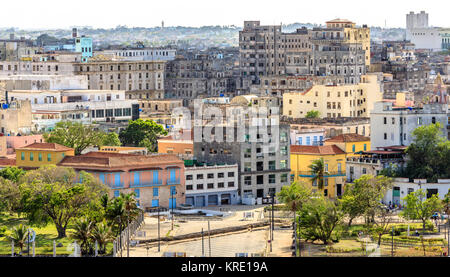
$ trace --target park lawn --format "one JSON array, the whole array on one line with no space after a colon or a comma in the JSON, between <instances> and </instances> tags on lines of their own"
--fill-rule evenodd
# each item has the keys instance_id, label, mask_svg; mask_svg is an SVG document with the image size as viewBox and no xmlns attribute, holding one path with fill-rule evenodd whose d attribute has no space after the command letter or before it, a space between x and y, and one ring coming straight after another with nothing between
<instances>
[{"instance_id":1,"label":"park lawn","mask_svg":"<svg viewBox=\"0 0 450 277\"><path fill-rule=\"evenodd\" d=\"M36 233L35 251L36 255L53 255L53 240L55 240L57 244L62 242L62 247L56 247L56 255L67 255L73 253L73 247L70 245L75 241L69 237L73 231L68 227L66 231L66 237L61 239L57 239L58 234L55 226L52 222L43 227L31 226L31 227ZM1 237L0 238L0 255L11 255L11 240L7 236L9 236L12 228L17 226L20 224L27 224L27 220L24 218L20 218L16 215L11 216L11 215L4 213L0 213L0 226L7 226L6 236ZM112 243L109 243L107 247L107 252L112 252ZM15 245L15 253L19 253L20 250ZM25 245L23 250L26 251L28 245ZM32 253L31 244L30 246L30 256Z\"/></svg>"}]
</instances>

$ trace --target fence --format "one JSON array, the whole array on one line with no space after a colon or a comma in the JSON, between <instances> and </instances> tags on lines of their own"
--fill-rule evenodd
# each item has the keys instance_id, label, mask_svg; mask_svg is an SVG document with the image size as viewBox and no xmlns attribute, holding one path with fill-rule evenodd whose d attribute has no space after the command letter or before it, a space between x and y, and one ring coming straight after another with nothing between
<instances>
[{"instance_id":1,"label":"fence","mask_svg":"<svg viewBox=\"0 0 450 277\"><path fill-rule=\"evenodd\" d=\"M129 247L130 239L142 225L144 222L144 213L145 212L141 211L135 220L128 224L128 225L113 242L113 257L116 257L118 252L120 252L121 257L122 255L122 251L127 247Z\"/></svg>"}]
</instances>

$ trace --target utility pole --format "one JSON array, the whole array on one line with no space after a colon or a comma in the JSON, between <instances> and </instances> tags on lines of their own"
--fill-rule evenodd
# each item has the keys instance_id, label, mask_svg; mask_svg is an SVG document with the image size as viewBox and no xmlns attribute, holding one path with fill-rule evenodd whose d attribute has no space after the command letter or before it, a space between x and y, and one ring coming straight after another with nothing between
<instances>
[{"instance_id":1,"label":"utility pole","mask_svg":"<svg viewBox=\"0 0 450 277\"><path fill-rule=\"evenodd\" d=\"M129 214L129 210L127 214L128 215L127 218L127 233L126 231L127 235L127 257L129 257L129 253L130 239L130 225Z\"/></svg>"},{"instance_id":2,"label":"utility pole","mask_svg":"<svg viewBox=\"0 0 450 277\"><path fill-rule=\"evenodd\" d=\"M275 240L274 239L274 193L272 193L272 234L271 241Z\"/></svg>"},{"instance_id":3,"label":"utility pole","mask_svg":"<svg viewBox=\"0 0 450 277\"><path fill-rule=\"evenodd\" d=\"M160 252L160 209L158 206L158 252Z\"/></svg>"},{"instance_id":4,"label":"utility pole","mask_svg":"<svg viewBox=\"0 0 450 277\"><path fill-rule=\"evenodd\" d=\"M208 235L209 243L208 241L209 245L209 257L211 257L211 244L210 229L210 222L208 219Z\"/></svg>"},{"instance_id":5,"label":"utility pole","mask_svg":"<svg viewBox=\"0 0 450 277\"><path fill-rule=\"evenodd\" d=\"M392 228L391 238L392 236L391 251L391 255L393 258L394 254L394 225Z\"/></svg>"},{"instance_id":6,"label":"utility pole","mask_svg":"<svg viewBox=\"0 0 450 277\"><path fill-rule=\"evenodd\" d=\"M204 254L204 236L203 227L201 230L202 244L202 257L206 256Z\"/></svg>"},{"instance_id":7,"label":"utility pole","mask_svg":"<svg viewBox=\"0 0 450 277\"><path fill-rule=\"evenodd\" d=\"M450 257L450 252L449 254L450 250L450 217L448 218L447 219L448 224L447 227L447 240L448 244L447 247L448 245L447 253L447 257Z\"/></svg>"},{"instance_id":8,"label":"utility pole","mask_svg":"<svg viewBox=\"0 0 450 277\"><path fill-rule=\"evenodd\" d=\"M294 211L294 224L293 222L294 232L295 248L295 255L293 256L297 257L298 244L297 239L297 217Z\"/></svg>"}]
</instances>

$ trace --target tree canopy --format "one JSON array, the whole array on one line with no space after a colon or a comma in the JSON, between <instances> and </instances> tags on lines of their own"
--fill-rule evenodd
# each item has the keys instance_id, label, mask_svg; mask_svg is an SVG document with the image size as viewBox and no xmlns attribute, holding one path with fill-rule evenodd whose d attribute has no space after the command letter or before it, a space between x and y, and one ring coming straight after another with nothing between
<instances>
[{"instance_id":1,"label":"tree canopy","mask_svg":"<svg viewBox=\"0 0 450 277\"><path fill-rule=\"evenodd\" d=\"M422 188L416 191L408 194L404 199L406 203L401 215L407 219L414 220L421 220L423 224L423 230L425 230L426 221L436 212L442 211L443 206L442 202L437 194L435 194L430 197L426 198L426 193Z\"/></svg>"},{"instance_id":2,"label":"tree canopy","mask_svg":"<svg viewBox=\"0 0 450 277\"><path fill-rule=\"evenodd\" d=\"M319 118L320 116L320 112L316 110L310 110L312 111L308 111L305 117L308 118Z\"/></svg>"},{"instance_id":3,"label":"tree canopy","mask_svg":"<svg viewBox=\"0 0 450 277\"><path fill-rule=\"evenodd\" d=\"M440 178L450 178L450 142L441 136L442 132L442 126L438 123L417 127L413 132L413 141L409 146L406 151L408 155L406 173L409 178L421 178L426 179L431 182L435 182Z\"/></svg>"},{"instance_id":4,"label":"tree canopy","mask_svg":"<svg viewBox=\"0 0 450 277\"><path fill-rule=\"evenodd\" d=\"M155 152L157 149L157 139L161 136L167 135L167 131L160 125L151 120L146 120L138 119L133 121L129 121L127 128L121 131L119 135L119 138L123 145L130 146L146 147L150 152Z\"/></svg>"},{"instance_id":5,"label":"tree canopy","mask_svg":"<svg viewBox=\"0 0 450 277\"><path fill-rule=\"evenodd\" d=\"M81 178L77 177L73 168L67 168L51 166L44 166L36 170L30 171L25 174L21 180L22 182L20 186L21 194L22 211L26 214L30 222L44 225L51 220L56 226L59 238L66 237L66 228L72 219L83 214L83 210L89 207L90 203L99 199L100 195L104 194L107 190L105 186L88 173L80 172Z\"/></svg>"}]
</instances>

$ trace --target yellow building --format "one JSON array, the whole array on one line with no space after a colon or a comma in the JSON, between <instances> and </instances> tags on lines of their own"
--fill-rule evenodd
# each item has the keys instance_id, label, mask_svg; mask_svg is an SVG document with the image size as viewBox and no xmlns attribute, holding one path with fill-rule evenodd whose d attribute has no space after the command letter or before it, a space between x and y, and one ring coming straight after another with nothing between
<instances>
[{"instance_id":1,"label":"yellow building","mask_svg":"<svg viewBox=\"0 0 450 277\"><path fill-rule=\"evenodd\" d=\"M317 183L313 184L312 179L314 175L309 167L313 161L324 158L325 170L328 174L324 179L324 196L331 198L342 195L345 181L345 169L346 153L338 147L334 145L321 146L291 145L290 151L291 165L291 175L293 175L295 180L303 183L311 187L313 191L317 191Z\"/></svg>"},{"instance_id":2,"label":"yellow building","mask_svg":"<svg viewBox=\"0 0 450 277\"><path fill-rule=\"evenodd\" d=\"M145 155L149 152L148 151L146 147L134 147L116 146L101 146L98 152L116 153L127 154L140 154Z\"/></svg>"},{"instance_id":3,"label":"yellow building","mask_svg":"<svg viewBox=\"0 0 450 277\"><path fill-rule=\"evenodd\" d=\"M370 29L365 25L362 27L356 27L356 24L354 22L344 19L334 19L326 22L327 28L343 28L345 36L344 42L352 44L353 43L358 43L362 44L363 50L365 50L365 62L366 66L370 66L370 59L371 55L370 48Z\"/></svg>"},{"instance_id":4,"label":"yellow building","mask_svg":"<svg viewBox=\"0 0 450 277\"><path fill-rule=\"evenodd\" d=\"M74 149L59 144L53 143L35 143L19 148L15 148L16 156L16 166L27 169L32 169L37 168L43 165L57 164L66 156L74 156Z\"/></svg>"},{"instance_id":5,"label":"yellow building","mask_svg":"<svg viewBox=\"0 0 450 277\"><path fill-rule=\"evenodd\" d=\"M382 100L382 94L376 75L362 75L360 84L334 85L315 85L303 92L289 92L283 94L283 115L293 118L305 118L308 111L319 111L321 118L330 117L369 117L370 112L373 108L375 102Z\"/></svg>"},{"instance_id":6,"label":"yellow building","mask_svg":"<svg viewBox=\"0 0 450 277\"><path fill-rule=\"evenodd\" d=\"M317 184L312 184L312 179L315 175L311 171L309 167L313 161L323 158L324 160L326 175L324 181L324 195L334 199L342 195L344 191L344 187L346 178L346 161L347 157L357 156L359 151L370 151L370 138L357 134L351 133L349 134L343 134L329 139L325 141L323 146L297 145L291 145L290 149L291 167L291 174L294 180L301 182L311 187L313 191L317 190Z\"/></svg>"},{"instance_id":7,"label":"yellow building","mask_svg":"<svg viewBox=\"0 0 450 277\"><path fill-rule=\"evenodd\" d=\"M327 140L325 140L324 145L329 145L327 146L336 145L345 152L347 157L358 156L360 152L371 151L370 138L358 134L352 133L348 133L333 137Z\"/></svg>"}]
</instances>

